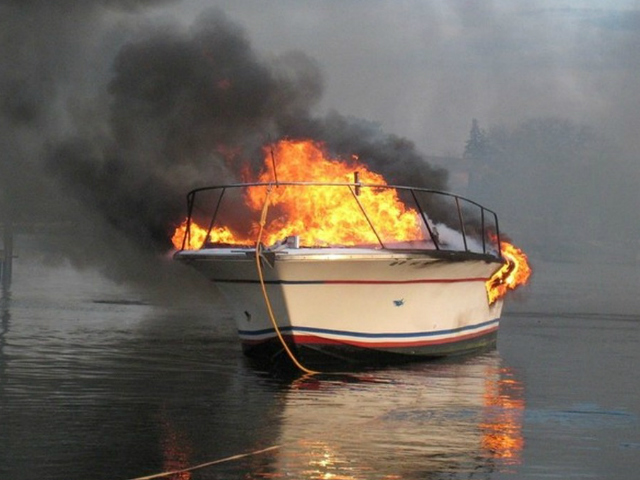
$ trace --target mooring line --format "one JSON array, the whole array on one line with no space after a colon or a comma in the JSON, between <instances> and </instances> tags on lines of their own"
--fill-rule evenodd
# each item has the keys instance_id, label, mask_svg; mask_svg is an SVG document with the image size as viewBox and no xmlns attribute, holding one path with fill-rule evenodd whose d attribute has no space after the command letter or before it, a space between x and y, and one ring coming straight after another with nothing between
<instances>
[{"instance_id":1,"label":"mooring line","mask_svg":"<svg viewBox=\"0 0 640 480\"><path fill-rule=\"evenodd\" d=\"M218 464L236 460L251 456L268 452L280 448L280 445L275 445L267 448L246 453L232 456L196 465L188 468L164 472L159 473L146 476L133 478L128 480L148 480L165 477L172 475L188 472L204 468Z\"/></svg>"},{"instance_id":2,"label":"mooring line","mask_svg":"<svg viewBox=\"0 0 640 480\"><path fill-rule=\"evenodd\" d=\"M300 363L288 346L281 333L276 320L266 288L261 263L260 252L261 254L261 242L265 224L272 187L271 183L267 189L266 199L263 207L261 215L259 232L256 242L256 266L264 299L270 319L279 340L292 362L303 372L309 374L316 374L320 372L309 369Z\"/></svg>"}]
</instances>

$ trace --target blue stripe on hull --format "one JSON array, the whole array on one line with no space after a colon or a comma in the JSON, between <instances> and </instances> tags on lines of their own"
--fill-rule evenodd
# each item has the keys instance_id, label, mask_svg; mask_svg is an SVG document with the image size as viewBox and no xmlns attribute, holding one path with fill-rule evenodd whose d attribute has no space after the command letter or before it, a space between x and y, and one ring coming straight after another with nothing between
<instances>
[{"instance_id":1,"label":"blue stripe on hull","mask_svg":"<svg viewBox=\"0 0 640 480\"><path fill-rule=\"evenodd\" d=\"M281 333L307 334L328 335L349 338L377 339L384 338L404 339L413 340L421 338L439 336L453 335L499 325L499 319L494 319L481 323L457 328L422 332L400 333L369 333L318 328L312 327L299 327L285 326L279 327ZM274 327L260 330L237 330L242 339L251 339L251 337L262 337L266 335L275 335Z\"/></svg>"},{"instance_id":2,"label":"blue stripe on hull","mask_svg":"<svg viewBox=\"0 0 640 480\"><path fill-rule=\"evenodd\" d=\"M325 372L338 371L348 368L382 367L388 365L407 363L414 361L436 360L447 357L475 354L495 348L497 340L497 329L492 329L487 332L461 341L413 347L383 348L367 348L339 342L328 344L298 344L293 342L289 335L285 338L296 359L306 367ZM293 369L293 363L284 350L278 339L273 337L268 340L253 344L242 343L244 354L259 365L271 369Z\"/></svg>"}]
</instances>

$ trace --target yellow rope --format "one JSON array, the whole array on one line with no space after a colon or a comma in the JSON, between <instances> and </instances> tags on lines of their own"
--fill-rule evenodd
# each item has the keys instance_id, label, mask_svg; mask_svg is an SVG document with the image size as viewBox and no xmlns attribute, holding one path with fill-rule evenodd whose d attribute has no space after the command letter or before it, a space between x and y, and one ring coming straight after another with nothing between
<instances>
[{"instance_id":1,"label":"yellow rope","mask_svg":"<svg viewBox=\"0 0 640 480\"><path fill-rule=\"evenodd\" d=\"M269 185L264 205L262 211L260 221L260 228L256 243L256 264L262 291L271 322L280 341L287 354L296 366L305 373L312 374L321 373L309 369L305 367L298 361L293 353L289 348L284 339L277 324L267 292L260 259L260 247L268 209L269 200L272 189L272 185Z\"/></svg>"},{"instance_id":2,"label":"yellow rope","mask_svg":"<svg viewBox=\"0 0 640 480\"><path fill-rule=\"evenodd\" d=\"M129 480L148 480L165 477L177 474L188 472L222 463L239 459L250 456L265 453L280 448L280 445L276 445L267 448L251 452L236 455L201 464L191 467L183 469L164 472L142 477L137 477Z\"/></svg>"}]
</instances>

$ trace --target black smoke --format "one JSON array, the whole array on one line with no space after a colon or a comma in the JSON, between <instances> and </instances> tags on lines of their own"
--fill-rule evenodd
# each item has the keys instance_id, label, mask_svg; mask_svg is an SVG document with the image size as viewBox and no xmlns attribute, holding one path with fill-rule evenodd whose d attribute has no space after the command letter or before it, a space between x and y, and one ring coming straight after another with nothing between
<instances>
[{"instance_id":1,"label":"black smoke","mask_svg":"<svg viewBox=\"0 0 640 480\"><path fill-rule=\"evenodd\" d=\"M51 247L79 265L99 266L113 276L131 279L148 275L149 263L171 249L170 235L185 215L184 195L190 188L238 180L245 164L257 169L262 161L262 145L280 138L310 137L325 143L333 155L356 156L387 177L390 183L444 188L446 179L444 171L430 168L411 141L384 133L373 123L332 113L321 117L314 112L323 90L322 72L316 62L301 52L288 52L276 57L259 56L241 26L216 8L200 16L188 30L169 23L124 28L122 21L109 31L105 19L160 2L126 1L90 2L26 2L24 9L13 2L2 8L24 25L28 20L27 10L43 23L46 17L54 22L37 37L29 54L20 51L17 40L5 35L2 43L17 55L13 74L2 74L1 82L8 85L2 100L3 142L12 147L2 158L4 196L12 206L20 200L29 215L70 221L78 238L51 243ZM150 262L140 267L140 251Z\"/></svg>"}]
</instances>

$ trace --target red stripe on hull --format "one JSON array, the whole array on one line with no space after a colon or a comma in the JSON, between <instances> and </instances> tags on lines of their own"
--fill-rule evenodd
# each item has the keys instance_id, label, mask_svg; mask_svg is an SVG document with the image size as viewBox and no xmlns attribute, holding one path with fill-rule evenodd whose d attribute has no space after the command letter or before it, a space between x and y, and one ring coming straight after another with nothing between
<instances>
[{"instance_id":1,"label":"red stripe on hull","mask_svg":"<svg viewBox=\"0 0 640 480\"><path fill-rule=\"evenodd\" d=\"M392 280L324 280L318 283L329 284L372 284L376 285L397 284L418 284L445 283L443 284L452 283L487 282L491 277L470 277L472 278L434 279L401 280L394 281Z\"/></svg>"},{"instance_id":2,"label":"red stripe on hull","mask_svg":"<svg viewBox=\"0 0 640 480\"><path fill-rule=\"evenodd\" d=\"M408 341L365 342L356 340L328 338L305 334L293 334L293 342L297 345L303 346L306 345L348 345L353 347L379 349L396 348L406 348L430 346L443 345L461 342L488 335L499 330L497 326L477 332L453 337L449 337L430 340ZM242 343L247 346L255 346L263 343L272 342L275 336L266 339L258 340L242 340ZM290 341L292 337L290 333L284 333L283 337Z\"/></svg>"},{"instance_id":3,"label":"red stripe on hull","mask_svg":"<svg viewBox=\"0 0 640 480\"><path fill-rule=\"evenodd\" d=\"M289 334L284 339L295 354L293 355L308 368L318 369L323 372L344 371L345 366L361 367L370 366L381 366L421 360L435 359L455 355L465 355L482 351L495 347L497 336L497 326L477 333L423 342L384 342L372 343L343 341L316 337L308 335L297 335L294 341ZM293 364L283 348L277 337L271 337L261 342L242 342L243 350L246 355L258 364L270 368L291 368Z\"/></svg>"}]
</instances>

